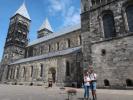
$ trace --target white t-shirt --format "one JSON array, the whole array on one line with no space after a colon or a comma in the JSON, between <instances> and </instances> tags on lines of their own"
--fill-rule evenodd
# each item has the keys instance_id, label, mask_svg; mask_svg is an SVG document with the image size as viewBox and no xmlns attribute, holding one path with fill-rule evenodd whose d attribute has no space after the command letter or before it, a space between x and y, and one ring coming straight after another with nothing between
<instances>
[{"instance_id":1,"label":"white t-shirt","mask_svg":"<svg viewBox=\"0 0 133 100\"><path fill-rule=\"evenodd\" d=\"M90 81L90 77L88 76L84 76L84 85L89 86L90 86L90 82L88 81Z\"/></svg>"},{"instance_id":2,"label":"white t-shirt","mask_svg":"<svg viewBox=\"0 0 133 100\"><path fill-rule=\"evenodd\" d=\"M96 80L97 75L95 74L97 73L91 73L89 76L91 80Z\"/></svg>"}]
</instances>

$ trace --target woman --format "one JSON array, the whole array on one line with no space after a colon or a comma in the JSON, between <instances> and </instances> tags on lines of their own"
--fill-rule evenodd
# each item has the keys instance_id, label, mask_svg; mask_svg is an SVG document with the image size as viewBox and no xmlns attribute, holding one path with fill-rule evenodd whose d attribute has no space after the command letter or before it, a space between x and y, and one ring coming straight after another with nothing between
<instances>
[{"instance_id":1,"label":"woman","mask_svg":"<svg viewBox=\"0 0 133 100\"><path fill-rule=\"evenodd\" d=\"M90 82L89 74L86 70L84 73L84 97L85 99L89 99L89 94Z\"/></svg>"}]
</instances>

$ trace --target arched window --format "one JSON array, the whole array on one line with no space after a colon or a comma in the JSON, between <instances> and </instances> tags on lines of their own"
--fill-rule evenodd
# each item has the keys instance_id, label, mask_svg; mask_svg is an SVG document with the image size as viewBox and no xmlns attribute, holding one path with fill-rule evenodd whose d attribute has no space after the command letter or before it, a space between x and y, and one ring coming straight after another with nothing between
<instances>
[{"instance_id":1,"label":"arched window","mask_svg":"<svg viewBox=\"0 0 133 100\"><path fill-rule=\"evenodd\" d=\"M26 68L24 67L21 72L22 77L23 79L26 75Z\"/></svg>"},{"instance_id":2,"label":"arched window","mask_svg":"<svg viewBox=\"0 0 133 100\"><path fill-rule=\"evenodd\" d=\"M111 12L109 13L104 14L102 19L103 21L104 34L105 38L115 37L116 35L115 26L113 14Z\"/></svg>"},{"instance_id":3,"label":"arched window","mask_svg":"<svg viewBox=\"0 0 133 100\"><path fill-rule=\"evenodd\" d=\"M68 49L70 46L72 45L70 45L71 43L70 39L67 40L68 44Z\"/></svg>"},{"instance_id":4,"label":"arched window","mask_svg":"<svg viewBox=\"0 0 133 100\"><path fill-rule=\"evenodd\" d=\"M49 80L52 80L54 84L56 81L56 69L52 67L51 67L48 72L49 75L48 76Z\"/></svg>"},{"instance_id":5,"label":"arched window","mask_svg":"<svg viewBox=\"0 0 133 100\"><path fill-rule=\"evenodd\" d=\"M7 74L6 79L10 78L9 77L10 67L8 66L7 70Z\"/></svg>"},{"instance_id":6,"label":"arched window","mask_svg":"<svg viewBox=\"0 0 133 100\"><path fill-rule=\"evenodd\" d=\"M43 77L43 64L41 64L40 67L40 77Z\"/></svg>"},{"instance_id":7,"label":"arched window","mask_svg":"<svg viewBox=\"0 0 133 100\"><path fill-rule=\"evenodd\" d=\"M33 51L34 56L38 55L37 54L37 49L35 47Z\"/></svg>"},{"instance_id":8,"label":"arched window","mask_svg":"<svg viewBox=\"0 0 133 100\"><path fill-rule=\"evenodd\" d=\"M81 36L80 34L78 37L78 44L81 45L82 45L82 41Z\"/></svg>"},{"instance_id":9,"label":"arched window","mask_svg":"<svg viewBox=\"0 0 133 100\"><path fill-rule=\"evenodd\" d=\"M66 65L66 76L70 76L70 64L67 60Z\"/></svg>"},{"instance_id":10,"label":"arched window","mask_svg":"<svg viewBox=\"0 0 133 100\"><path fill-rule=\"evenodd\" d=\"M31 66L31 78L33 75L33 66Z\"/></svg>"},{"instance_id":11,"label":"arched window","mask_svg":"<svg viewBox=\"0 0 133 100\"><path fill-rule=\"evenodd\" d=\"M59 50L59 42L57 42L56 44L57 48L56 46L57 50Z\"/></svg>"},{"instance_id":12,"label":"arched window","mask_svg":"<svg viewBox=\"0 0 133 100\"><path fill-rule=\"evenodd\" d=\"M92 5L95 5L96 3L96 1L95 0L91 0Z\"/></svg>"},{"instance_id":13,"label":"arched window","mask_svg":"<svg viewBox=\"0 0 133 100\"><path fill-rule=\"evenodd\" d=\"M127 86L133 86L133 81L131 79L127 79L126 82Z\"/></svg>"},{"instance_id":14,"label":"arched window","mask_svg":"<svg viewBox=\"0 0 133 100\"><path fill-rule=\"evenodd\" d=\"M67 43L66 44L69 49L71 46L71 40L69 39L66 40Z\"/></svg>"},{"instance_id":15,"label":"arched window","mask_svg":"<svg viewBox=\"0 0 133 100\"><path fill-rule=\"evenodd\" d=\"M51 45L49 43L48 47L48 51L49 53L51 49Z\"/></svg>"},{"instance_id":16,"label":"arched window","mask_svg":"<svg viewBox=\"0 0 133 100\"><path fill-rule=\"evenodd\" d=\"M43 46L41 46L40 49L40 54L43 54Z\"/></svg>"},{"instance_id":17,"label":"arched window","mask_svg":"<svg viewBox=\"0 0 133 100\"><path fill-rule=\"evenodd\" d=\"M19 79L19 66L17 69L17 74L16 78Z\"/></svg>"},{"instance_id":18,"label":"arched window","mask_svg":"<svg viewBox=\"0 0 133 100\"><path fill-rule=\"evenodd\" d=\"M110 84L109 80L105 79L104 82L105 87L106 86L110 86Z\"/></svg>"},{"instance_id":19,"label":"arched window","mask_svg":"<svg viewBox=\"0 0 133 100\"><path fill-rule=\"evenodd\" d=\"M14 70L14 79L19 79L17 78L18 70L19 72L17 65Z\"/></svg>"},{"instance_id":20,"label":"arched window","mask_svg":"<svg viewBox=\"0 0 133 100\"><path fill-rule=\"evenodd\" d=\"M10 70L11 72L10 79L14 78L13 77L13 69L12 66Z\"/></svg>"},{"instance_id":21,"label":"arched window","mask_svg":"<svg viewBox=\"0 0 133 100\"><path fill-rule=\"evenodd\" d=\"M131 5L126 8L127 20L130 33L131 32L133 32L133 5Z\"/></svg>"},{"instance_id":22,"label":"arched window","mask_svg":"<svg viewBox=\"0 0 133 100\"><path fill-rule=\"evenodd\" d=\"M28 50L28 57L32 57L33 55L33 47L29 47ZM35 52L37 51L35 50L34 50Z\"/></svg>"}]
</instances>

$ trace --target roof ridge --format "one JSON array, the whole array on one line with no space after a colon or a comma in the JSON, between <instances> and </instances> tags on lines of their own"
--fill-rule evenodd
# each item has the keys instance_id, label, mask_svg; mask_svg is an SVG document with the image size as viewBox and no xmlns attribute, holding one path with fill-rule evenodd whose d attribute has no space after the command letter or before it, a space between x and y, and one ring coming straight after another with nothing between
<instances>
[{"instance_id":1,"label":"roof ridge","mask_svg":"<svg viewBox=\"0 0 133 100\"><path fill-rule=\"evenodd\" d=\"M64 28L64 29L58 32L54 32L54 34L51 34L46 36L32 41L28 43L28 46L34 45L39 43L42 42L55 38L57 38L58 37L66 34L79 29L81 28L81 24L77 24L70 27L70 25L68 28Z\"/></svg>"},{"instance_id":2,"label":"roof ridge","mask_svg":"<svg viewBox=\"0 0 133 100\"><path fill-rule=\"evenodd\" d=\"M11 64L11 65L21 63L32 61L33 61L41 59L46 59L51 57L62 56L60 55L65 55L75 52L79 50L81 50L82 46L78 46L76 47L70 48L59 51L54 52L50 52L42 55L30 57L18 60L12 63Z\"/></svg>"}]
</instances>

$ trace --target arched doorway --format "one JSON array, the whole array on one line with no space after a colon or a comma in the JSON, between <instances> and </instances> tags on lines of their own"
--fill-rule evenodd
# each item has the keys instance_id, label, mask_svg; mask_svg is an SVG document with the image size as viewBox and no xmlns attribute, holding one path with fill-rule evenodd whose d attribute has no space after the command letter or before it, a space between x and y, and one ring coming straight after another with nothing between
<instances>
[{"instance_id":1,"label":"arched doorway","mask_svg":"<svg viewBox=\"0 0 133 100\"><path fill-rule=\"evenodd\" d=\"M57 82L56 81L56 72L55 68L50 68L48 74L48 80L52 80L53 83Z\"/></svg>"},{"instance_id":2,"label":"arched doorway","mask_svg":"<svg viewBox=\"0 0 133 100\"><path fill-rule=\"evenodd\" d=\"M131 79L127 79L126 82L127 86L133 86L133 83Z\"/></svg>"},{"instance_id":3,"label":"arched doorway","mask_svg":"<svg viewBox=\"0 0 133 100\"><path fill-rule=\"evenodd\" d=\"M109 80L105 79L104 82L105 87L106 86L110 86L110 84Z\"/></svg>"}]
</instances>

